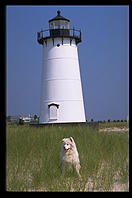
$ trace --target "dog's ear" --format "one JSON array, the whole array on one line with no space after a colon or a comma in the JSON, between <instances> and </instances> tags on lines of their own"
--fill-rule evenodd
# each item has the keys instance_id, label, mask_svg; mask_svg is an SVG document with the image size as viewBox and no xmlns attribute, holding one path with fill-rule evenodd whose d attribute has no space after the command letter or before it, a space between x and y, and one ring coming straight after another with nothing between
<instances>
[{"instance_id":1,"label":"dog's ear","mask_svg":"<svg viewBox=\"0 0 132 198\"><path fill-rule=\"evenodd\" d=\"M63 137L62 142L65 142L65 138L64 139Z\"/></svg>"},{"instance_id":2,"label":"dog's ear","mask_svg":"<svg viewBox=\"0 0 132 198\"><path fill-rule=\"evenodd\" d=\"M71 136L70 138L71 142L74 142L73 138Z\"/></svg>"}]
</instances>

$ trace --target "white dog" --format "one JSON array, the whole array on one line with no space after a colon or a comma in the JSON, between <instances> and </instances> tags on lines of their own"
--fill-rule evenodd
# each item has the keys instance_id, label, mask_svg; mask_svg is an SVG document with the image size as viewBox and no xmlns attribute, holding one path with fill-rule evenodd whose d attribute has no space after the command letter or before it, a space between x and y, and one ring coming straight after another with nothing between
<instances>
[{"instance_id":1,"label":"white dog","mask_svg":"<svg viewBox=\"0 0 132 198\"><path fill-rule=\"evenodd\" d=\"M76 171L80 179L81 179L81 176L79 172L80 168L81 168L79 159L79 155L77 150L76 145L73 138L71 137L69 138L65 138L62 140L62 144L60 156L60 160L63 173L67 170L72 170L70 169L75 168Z\"/></svg>"}]
</instances>

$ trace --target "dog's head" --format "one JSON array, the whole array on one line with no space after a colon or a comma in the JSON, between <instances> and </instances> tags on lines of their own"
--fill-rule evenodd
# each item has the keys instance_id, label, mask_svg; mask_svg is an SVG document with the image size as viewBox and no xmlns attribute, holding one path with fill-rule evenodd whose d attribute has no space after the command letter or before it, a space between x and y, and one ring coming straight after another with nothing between
<instances>
[{"instance_id":1,"label":"dog's head","mask_svg":"<svg viewBox=\"0 0 132 198\"><path fill-rule=\"evenodd\" d=\"M73 149L74 145L74 141L72 137L68 138L64 138L62 141L62 145L65 152L66 152Z\"/></svg>"}]
</instances>

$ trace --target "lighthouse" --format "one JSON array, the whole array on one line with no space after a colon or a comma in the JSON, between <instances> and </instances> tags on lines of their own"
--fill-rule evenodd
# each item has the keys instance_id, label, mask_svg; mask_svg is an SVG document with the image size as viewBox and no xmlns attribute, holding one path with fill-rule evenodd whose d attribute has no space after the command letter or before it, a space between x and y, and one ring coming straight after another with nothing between
<instances>
[{"instance_id":1,"label":"lighthouse","mask_svg":"<svg viewBox=\"0 0 132 198\"><path fill-rule=\"evenodd\" d=\"M39 120L40 124L61 123L71 123L86 122L85 114L83 97L81 80L79 64L78 53L77 45L81 42L81 30L77 30L74 28L70 30L70 20L62 16L60 11L58 9L57 16L49 20L49 29L43 30L37 33L37 42L43 46L43 55L42 68L41 85L40 108L40 118Z\"/></svg>"}]
</instances>

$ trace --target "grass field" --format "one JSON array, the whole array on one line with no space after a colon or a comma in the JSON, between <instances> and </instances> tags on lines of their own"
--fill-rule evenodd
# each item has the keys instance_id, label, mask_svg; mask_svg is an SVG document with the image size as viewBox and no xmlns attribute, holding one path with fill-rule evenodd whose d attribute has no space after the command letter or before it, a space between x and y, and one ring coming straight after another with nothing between
<instances>
[{"instance_id":1,"label":"grass field","mask_svg":"<svg viewBox=\"0 0 132 198\"><path fill-rule=\"evenodd\" d=\"M129 191L128 183L129 177L129 136L128 132L124 133L113 133L101 132L85 127L63 127L37 128L26 125L21 126L15 125L7 125L6 134L6 190L9 191L112 191L116 190ZM70 137L71 135L74 139L77 146L80 158L81 168L80 172L82 176L82 181L79 180L75 172L70 173L66 173L66 175L62 175L59 165L59 157L61 146L61 140L65 137Z\"/></svg>"}]
</instances>

